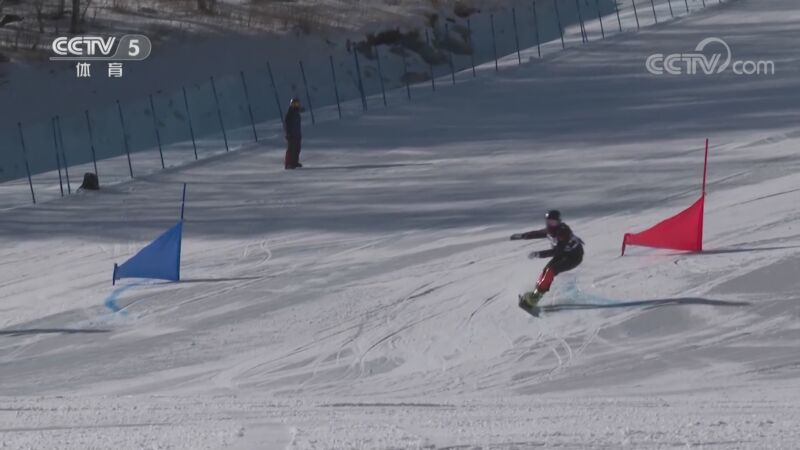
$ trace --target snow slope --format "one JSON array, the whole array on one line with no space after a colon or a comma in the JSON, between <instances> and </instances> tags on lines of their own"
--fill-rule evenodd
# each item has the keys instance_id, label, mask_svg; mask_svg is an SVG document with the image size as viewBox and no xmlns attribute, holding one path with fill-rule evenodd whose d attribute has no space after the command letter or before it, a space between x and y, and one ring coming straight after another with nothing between
<instances>
[{"instance_id":1,"label":"snow slope","mask_svg":"<svg viewBox=\"0 0 800 450\"><path fill-rule=\"evenodd\" d=\"M794 448L800 437L798 379L800 232L797 228L800 65L794 44L800 36L800 17L792 0L738 0L674 22L581 47L440 92L428 100L306 129L303 171L283 172L279 135L261 145L89 194L0 213L0 442L11 448L445 448L622 447ZM509 242L507 235L539 226L542 211L558 206L587 245L587 259L579 269L559 277L544 303L564 308L536 320L517 310L515 294L531 286L544 261L528 261L525 254L546 244ZM699 194L703 138L712 139L704 254L632 249L630 256L618 258L622 233L641 229L687 206ZM180 183L189 183L182 283L130 282L110 287L111 268L177 220ZM775 60L775 76L651 76L643 68L648 54L685 52L710 35L726 39L737 59ZM112 315L109 304L125 311Z\"/></svg>"}]
</instances>

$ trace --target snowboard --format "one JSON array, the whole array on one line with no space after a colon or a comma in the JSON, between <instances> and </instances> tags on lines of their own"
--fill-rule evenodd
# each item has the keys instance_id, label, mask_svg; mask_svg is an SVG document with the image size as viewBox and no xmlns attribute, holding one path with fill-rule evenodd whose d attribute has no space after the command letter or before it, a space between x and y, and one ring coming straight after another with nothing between
<instances>
[{"instance_id":1,"label":"snowboard","mask_svg":"<svg viewBox=\"0 0 800 450\"><path fill-rule=\"evenodd\" d=\"M519 301L518 306L525 311L534 317L540 318L539 317L542 310L539 306L529 307L527 303L523 302L523 297L520 293L518 296Z\"/></svg>"}]
</instances>

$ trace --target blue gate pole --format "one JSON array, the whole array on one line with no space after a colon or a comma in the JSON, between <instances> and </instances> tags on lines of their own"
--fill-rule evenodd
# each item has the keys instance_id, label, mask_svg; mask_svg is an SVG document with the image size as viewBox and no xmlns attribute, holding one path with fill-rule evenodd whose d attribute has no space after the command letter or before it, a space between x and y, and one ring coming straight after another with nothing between
<instances>
[{"instance_id":1,"label":"blue gate pole","mask_svg":"<svg viewBox=\"0 0 800 450\"><path fill-rule=\"evenodd\" d=\"M541 58L541 52L540 37L538 29L538 17L536 9L536 0L533 0L532 3L533 7L534 29L536 41L538 58Z\"/></svg>"},{"instance_id":2,"label":"blue gate pole","mask_svg":"<svg viewBox=\"0 0 800 450\"><path fill-rule=\"evenodd\" d=\"M64 196L63 179L62 181L61 166L59 152L57 136L55 124L55 117L51 117L51 126L53 134L54 146L55 157L57 165L59 180L60 192L62 197Z\"/></svg>"},{"instance_id":3,"label":"blue gate pole","mask_svg":"<svg viewBox=\"0 0 800 450\"><path fill-rule=\"evenodd\" d=\"M272 88L278 112L279 117L282 123L284 122L283 110L282 110L277 89L272 70L271 69L271 65L268 60L267 67L270 78Z\"/></svg>"},{"instance_id":4,"label":"blue gate pole","mask_svg":"<svg viewBox=\"0 0 800 450\"><path fill-rule=\"evenodd\" d=\"M432 89L434 92L436 89L435 82L435 78L433 65L430 61L429 64L429 69L431 81ZM426 44L430 49L434 48L431 45L429 33L427 29L425 30Z\"/></svg>"},{"instance_id":5,"label":"blue gate pole","mask_svg":"<svg viewBox=\"0 0 800 450\"><path fill-rule=\"evenodd\" d=\"M62 131L61 133L60 117L57 115L55 118L55 122L58 133L59 146L60 146L62 154L62 158L64 165L64 169L67 185L67 190L68 194L71 194L71 187L69 174L68 169L68 162L64 145Z\"/></svg>"},{"instance_id":6,"label":"blue gate pole","mask_svg":"<svg viewBox=\"0 0 800 450\"><path fill-rule=\"evenodd\" d=\"M455 72L453 60L451 51L448 51L448 60L451 70L451 72L452 84L455 85ZM449 36L449 24L445 23L445 38L447 39Z\"/></svg>"},{"instance_id":7,"label":"blue gate pole","mask_svg":"<svg viewBox=\"0 0 800 450\"><path fill-rule=\"evenodd\" d=\"M498 60L497 48L496 43L496 38L494 22L494 18L493 14L490 14L490 20L491 30L493 41L493 46L495 65L496 71L499 71Z\"/></svg>"},{"instance_id":8,"label":"blue gate pole","mask_svg":"<svg viewBox=\"0 0 800 450\"><path fill-rule=\"evenodd\" d=\"M616 1L614 1L614 5L616 14L618 21L619 28L619 32L621 32L623 31L619 9L618 2ZM689 1L687 0L686 0L687 2Z\"/></svg>"},{"instance_id":9,"label":"blue gate pole","mask_svg":"<svg viewBox=\"0 0 800 450\"><path fill-rule=\"evenodd\" d=\"M585 28L580 7L579 0L575 0L578 17L579 20L580 30L583 44L588 42L588 35Z\"/></svg>"},{"instance_id":10,"label":"blue gate pole","mask_svg":"<svg viewBox=\"0 0 800 450\"><path fill-rule=\"evenodd\" d=\"M651 0L652 11L654 16L655 23L658 24L658 20L655 8L654 1L655 0Z\"/></svg>"},{"instance_id":11,"label":"blue gate pole","mask_svg":"<svg viewBox=\"0 0 800 450\"><path fill-rule=\"evenodd\" d=\"M359 61L358 56L358 50L353 46L353 50L355 62L355 66L357 75L358 87L360 94L362 102L362 107L364 111L368 111L368 108L362 80Z\"/></svg>"},{"instance_id":12,"label":"blue gate pole","mask_svg":"<svg viewBox=\"0 0 800 450\"><path fill-rule=\"evenodd\" d=\"M557 0L553 0L556 16L557 22L560 38L562 45L562 49L566 49L565 48L564 34L562 24L560 19L560 15L557 3Z\"/></svg>"},{"instance_id":13,"label":"blue gate pole","mask_svg":"<svg viewBox=\"0 0 800 450\"><path fill-rule=\"evenodd\" d=\"M304 68L302 61L299 61L299 64L307 99L307 103L309 107L312 123L315 124L315 118L312 101L311 97Z\"/></svg>"},{"instance_id":14,"label":"blue gate pole","mask_svg":"<svg viewBox=\"0 0 800 450\"><path fill-rule=\"evenodd\" d=\"M514 29L515 39L516 48L518 56L518 64L521 64L521 56L520 47L516 17L515 8L512 8L512 20Z\"/></svg>"},{"instance_id":15,"label":"blue gate pole","mask_svg":"<svg viewBox=\"0 0 800 450\"><path fill-rule=\"evenodd\" d=\"M383 103L385 107L388 107L387 103L385 87L382 71L382 66L381 64L379 51L377 46L373 46L375 53L376 58L379 77L381 87Z\"/></svg>"},{"instance_id":16,"label":"blue gate pole","mask_svg":"<svg viewBox=\"0 0 800 450\"><path fill-rule=\"evenodd\" d=\"M245 76L244 71L240 71L241 78L243 89L245 96L254 136L254 141L258 143L258 138L255 124L251 101L249 96L249 92Z\"/></svg>"},{"instance_id":17,"label":"blue gate pole","mask_svg":"<svg viewBox=\"0 0 800 450\"><path fill-rule=\"evenodd\" d=\"M33 187L31 173L28 160L26 147L23 132L22 126L21 122L18 122L18 126L19 134L24 160L26 170L30 188L33 204L36 204L36 200Z\"/></svg>"},{"instance_id":18,"label":"blue gate pole","mask_svg":"<svg viewBox=\"0 0 800 450\"><path fill-rule=\"evenodd\" d=\"M162 169L165 168L162 145L160 134L160 132L158 128L158 124L156 112L154 104L153 95L150 93L149 98L153 120L153 123L155 134L157 141Z\"/></svg>"},{"instance_id":19,"label":"blue gate pole","mask_svg":"<svg viewBox=\"0 0 800 450\"><path fill-rule=\"evenodd\" d=\"M334 60L332 55L329 56L332 77L335 96L337 104L338 114L340 120L342 117L342 112L341 108L337 82L335 70Z\"/></svg>"},{"instance_id":20,"label":"blue gate pole","mask_svg":"<svg viewBox=\"0 0 800 450\"><path fill-rule=\"evenodd\" d=\"M213 76L211 76L210 79L212 87L212 91L214 96L216 106L220 125L222 132L226 150L227 153L229 150L229 146L222 113L221 110L221 106L218 97L216 87L215 80Z\"/></svg>"},{"instance_id":21,"label":"blue gate pole","mask_svg":"<svg viewBox=\"0 0 800 450\"><path fill-rule=\"evenodd\" d=\"M467 20L468 34L470 53L471 66L474 79L476 76L476 71L475 67L474 54L475 50L473 44L472 34L471 27L471 22L469 18Z\"/></svg>"},{"instance_id":22,"label":"blue gate pole","mask_svg":"<svg viewBox=\"0 0 800 450\"><path fill-rule=\"evenodd\" d=\"M638 16L638 14L635 3L635 0L631 0L633 7L635 17L637 26L637 30L641 29L640 28L640 24Z\"/></svg>"},{"instance_id":23,"label":"blue gate pole","mask_svg":"<svg viewBox=\"0 0 800 450\"><path fill-rule=\"evenodd\" d=\"M96 155L94 143L92 127L88 109L84 111L87 122L87 127L90 140L90 147L92 155L94 169L95 171L95 175L99 176L97 165Z\"/></svg>"},{"instance_id":24,"label":"blue gate pole","mask_svg":"<svg viewBox=\"0 0 800 450\"><path fill-rule=\"evenodd\" d=\"M605 38L604 27L602 19L602 16L599 3L599 0L595 0L598 18L601 30L601 35L603 40Z\"/></svg>"},{"instance_id":25,"label":"blue gate pole","mask_svg":"<svg viewBox=\"0 0 800 450\"><path fill-rule=\"evenodd\" d=\"M124 147L126 152L129 168L131 178L135 178L134 177L132 169L131 158L129 149L127 133L123 113L119 99L116 102L118 109L123 140Z\"/></svg>"},{"instance_id":26,"label":"blue gate pole","mask_svg":"<svg viewBox=\"0 0 800 450\"><path fill-rule=\"evenodd\" d=\"M411 99L410 82L407 69L407 60L405 50L405 48L401 48L401 54L403 62L404 75L405 81L408 100L410 101Z\"/></svg>"},{"instance_id":27,"label":"blue gate pole","mask_svg":"<svg viewBox=\"0 0 800 450\"><path fill-rule=\"evenodd\" d=\"M198 158L197 146L195 136L190 109L188 101L188 97L187 92L185 87L182 87L183 94L185 107L190 134L192 141L195 159L196 161Z\"/></svg>"}]
</instances>

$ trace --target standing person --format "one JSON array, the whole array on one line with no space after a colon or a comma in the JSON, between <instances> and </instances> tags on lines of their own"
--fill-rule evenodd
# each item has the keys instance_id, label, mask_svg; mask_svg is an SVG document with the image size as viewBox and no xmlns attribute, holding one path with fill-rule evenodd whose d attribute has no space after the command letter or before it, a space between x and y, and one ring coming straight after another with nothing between
<instances>
[{"instance_id":1,"label":"standing person","mask_svg":"<svg viewBox=\"0 0 800 450\"><path fill-rule=\"evenodd\" d=\"M285 169L295 169L303 166L299 161L299 156L301 149L301 142L302 138L301 127L301 107L299 98L293 97L290 102L284 121L285 137L287 141L287 148L285 156Z\"/></svg>"},{"instance_id":2,"label":"standing person","mask_svg":"<svg viewBox=\"0 0 800 450\"><path fill-rule=\"evenodd\" d=\"M549 210L545 216L546 228L523 233L513 234L510 240L525 240L547 238L551 240L552 249L543 251L533 251L528 258L552 258L546 265L541 274L535 290L521 295L519 301L519 306L529 311L536 307L537 303L549 289L556 275L573 269L580 265L584 256L583 243L561 219L561 213L557 210Z\"/></svg>"}]
</instances>

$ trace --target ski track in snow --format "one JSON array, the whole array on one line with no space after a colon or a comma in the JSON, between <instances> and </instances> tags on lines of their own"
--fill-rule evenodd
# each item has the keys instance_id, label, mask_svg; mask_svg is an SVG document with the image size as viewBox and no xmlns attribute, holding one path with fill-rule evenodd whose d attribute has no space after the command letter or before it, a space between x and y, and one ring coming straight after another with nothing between
<instances>
[{"instance_id":1,"label":"ski track in snow","mask_svg":"<svg viewBox=\"0 0 800 450\"><path fill-rule=\"evenodd\" d=\"M288 174L280 168L282 142L277 134L235 152L87 194L0 213L0 445L12 448L286 448L299 449L492 448L794 448L800 442L798 376L800 233L797 228L800 65L793 45L800 37L800 16L792 0L734 0L688 17L548 56L545 61L512 67L516 55L503 59L500 74L457 84L430 97L335 123L323 122L304 130L305 168ZM547 242L508 242L509 234L538 227L541 211L557 205L587 244L583 265L558 277L538 319L518 310L516 294L532 287L544 261L529 261L525 255ZM622 233L644 228L682 209L697 197L704 137L712 141L704 254L632 248L624 258L618 257ZM177 208L172 193L183 181L189 184L181 283L123 281L110 287L110 270L176 220ZM726 39L738 59L775 59L775 77L702 76L656 77L645 73L644 60L650 53L686 52L710 34Z\"/></svg>"}]
</instances>

